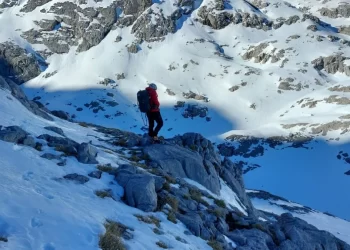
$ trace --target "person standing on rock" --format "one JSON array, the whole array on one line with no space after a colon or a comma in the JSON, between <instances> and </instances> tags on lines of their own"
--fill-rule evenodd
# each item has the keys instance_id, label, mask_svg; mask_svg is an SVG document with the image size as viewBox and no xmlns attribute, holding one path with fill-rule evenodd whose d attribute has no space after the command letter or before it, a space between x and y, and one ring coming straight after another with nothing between
<instances>
[{"instance_id":1,"label":"person standing on rock","mask_svg":"<svg viewBox=\"0 0 350 250\"><path fill-rule=\"evenodd\" d=\"M156 91L157 89L157 85L153 83L151 83L146 89L150 97L149 102L150 100L150 110L146 113L147 115L149 126L149 130L148 135L153 138L153 140L157 142L159 141L158 134L161 129L163 125L163 120L159 109L160 105L158 98L158 95ZM154 130L155 121L157 125Z\"/></svg>"}]
</instances>

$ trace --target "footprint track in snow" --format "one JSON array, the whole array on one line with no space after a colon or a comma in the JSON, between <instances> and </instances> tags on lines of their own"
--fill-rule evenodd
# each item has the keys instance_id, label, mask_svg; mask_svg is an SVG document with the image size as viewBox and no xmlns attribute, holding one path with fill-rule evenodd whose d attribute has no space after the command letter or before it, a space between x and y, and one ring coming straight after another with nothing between
<instances>
[{"instance_id":1,"label":"footprint track in snow","mask_svg":"<svg viewBox=\"0 0 350 250\"><path fill-rule=\"evenodd\" d=\"M35 192L45 197L46 198L51 200L55 198L54 196L46 192L45 190L37 188L36 190L35 188Z\"/></svg>"},{"instance_id":2,"label":"footprint track in snow","mask_svg":"<svg viewBox=\"0 0 350 250\"><path fill-rule=\"evenodd\" d=\"M22 175L23 180L29 181L33 179L34 177L34 173L30 171L26 172L26 173Z\"/></svg>"},{"instance_id":3,"label":"footprint track in snow","mask_svg":"<svg viewBox=\"0 0 350 250\"><path fill-rule=\"evenodd\" d=\"M42 226L43 226L43 222L38 218L37 217L33 217L31 220L30 224L32 228L38 228Z\"/></svg>"},{"instance_id":4,"label":"footprint track in snow","mask_svg":"<svg viewBox=\"0 0 350 250\"><path fill-rule=\"evenodd\" d=\"M55 250L55 248L53 244L52 243L48 243L44 245L42 249L43 250Z\"/></svg>"}]
</instances>

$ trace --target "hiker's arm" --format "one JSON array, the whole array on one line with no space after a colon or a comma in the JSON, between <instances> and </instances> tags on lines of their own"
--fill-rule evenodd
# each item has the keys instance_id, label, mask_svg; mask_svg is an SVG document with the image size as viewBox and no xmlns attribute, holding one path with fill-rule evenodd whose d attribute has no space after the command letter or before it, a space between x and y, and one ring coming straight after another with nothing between
<instances>
[{"instance_id":1,"label":"hiker's arm","mask_svg":"<svg viewBox=\"0 0 350 250\"><path fill-rule=\"evenodd\" d=\"M158 108L160 105L157 95L158 94L154 91L152 91L151 94L151 99L153 104Z\"/></svg>"}]
</instances>

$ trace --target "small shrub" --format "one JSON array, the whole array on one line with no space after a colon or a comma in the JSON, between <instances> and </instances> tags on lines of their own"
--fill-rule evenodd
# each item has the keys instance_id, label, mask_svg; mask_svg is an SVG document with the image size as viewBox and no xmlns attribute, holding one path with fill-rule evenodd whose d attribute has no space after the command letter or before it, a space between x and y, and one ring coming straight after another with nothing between
<instances>
[{"instance_id":1,"label":"small shrub","mask_svg":"<svg viewBox=\"0 0 350 250\"><path fill-rule=\"evenodd\" d=\"M165 175L164 178L165 176L166 181L170 183L174 184L178 183L176 181L176 179L169 175Z\"/></svg>"},{"instance_id":2,"label":"small shrub","mask_svg":"<svg viewBox=\"0 0 350 250\"><path fill-rule=\"evenodd\" d=\"M83 127L88 127L88 124L84 122L79 122L78 124Z\"/></svg>"},{"instance_id":3,"label":"small shrub","mask_svg":"<svg viewBox=\"0 0 350 250\"><path fill-rule=\"evenodd\" d=\"M214 250L223 250L222 246L221 245L218 241L214 240L210 240L208 243L208 245L212 247L213 249Z\"/></svg>"},{"instance_id":4,"label":"small shrub","mask_svg":"<svg viewBox=\"0 0 350 250\"><path fill-rule=\"evenodd\" d=\"M111 191L110 189L106 190L96 190L95 193L98 197L103 198L109 197L112 198Z\"/></svg>"},{"instance_id":5,"label":"small shrub","mask_svg":"<svg viewBox=\"0 0 350 250\"><path fill-rule=\"evenodd\" d=\"M164 242L160 241L156 242L156 243L159 247L164 249L168 249L168 247Z\"/></svg>"},{"instance_id":6,"label":"small shrub","mask_svg":"<svg viewBox=\"0 0 350 250\"><path fill-rule=\"evenodd\" d=\"M184 239L178 236L176 236L175 239L180 242L187 244L189 243Z\"/></svg>"},{"instance_id":7,"label":"small shrub","mask_svg":"<svg viewBox=\"0 0 350 250\"><path fill-rule=\"evenodd\" d=\"M102 250L126 250L126 249L121 239L121 230L116 222L109 221L104 224L106 230L105 234L101 235L100 236L99 245Z\"/></svg>"},{"instance_id":8,"label":"small shrub","mask_svg":"<svg viewBox=\"0 0 350 250\"><path fill-rule=\"evenodd\" d=\"M127 139L123 138L122 138L118 139L118 140L113 142L114 145L123 147L127 147Z\"/></svg>"},{"instance_id":9,"label":"small shrub","mask_svg":"<svg viewBox=\"0 0 350 250\"><path fill-rule=\"evenodd\" d=\"M170 191L171 187L169 183L167 182L166 181L163 185L163 189L167 191Z\"/></svg>"},{"instance_id":10,"label":"small shrub","mask_svg":"<svg viewBox=\"0 0 350 250\"><path fill-rule=\"evenodd\" d=\"M224 208L226 208L226 204L224 200L220 200L216 199L214 201L217 206Z\"/></svg>"},{"instance_id":11,"label":"small shrub","mask_svg":"<svg viewBox=\"0 0 350 250\"><path fill-rule=\"evenodd\" d=\"M186 194L182 196L184 197L183 198L187 200L188 200L192 197L190 195Z\"/></svg>"},{"instance_id":12,"label":"small shrub","mask_svg":"<svg viewBox=\"0 0 350 250\"><path fill-rule=\"evenodd\" d=\"M129 161L138 162L142 160L135 154L132 155L132 156L127 159L131 160Z\"/></svg>"},{"instance_id":13,"label":"small shrub","mask_svg":"<svg viewBox=\"0 0 350 250\"><path fill-rule=\"evenodd\" d=\"M161 221L157 218L151 215L151 216L134 215L134 216L139 219L138 220L148 224L153 224L159 228L160 228L160 223Z\"/></svg>"},{"instance_id":14,"label":"small shrub","mask_svg":"<svg viewBox=\"0 0 350 250\"><path fill-rule=\"evenodd\" d=\"M189 191L191 199L192 199L200 203L201 203L206 206L209 206L208 202L206 202L206 201L202 199L202 195L200 191L196 189L190 189Z\"/></svg>"},{"instance_id":15,"label":"small shrub","mask_svg":"<svg viewBox=\"0 0 350 250\"><path fill-rule=\"evenodd\" d=\"M177 212L178 210L178 206L179 202L175 197L168 195L166 198L166 203L168 203L172 208L174 212Z\"/></svg>"},{"instance_id":16,"label":"small shrub","mask_svg":"<svg viewBox=\"0 0 350 250\"><path fill-rule=\"evenodd\" d=\"M218 208L211 210L208 209L208 212L213 214L217 217L223 217L225 216L225 212L221 209Z\"/></svg>"},{"instance_id":17,"label":"small shrub","mask_svg":"<svg viewBox=\"0 0 350 250\"><path fill-rule=\"evenodd\" d=\"M0 241L4 242L8 242L8 239L4 237L0 236Z\"/></svg>"},{"instance_id":18,"label":"small shrub","mask_svg":"<svg viewBox=\"0 0 350 250\"><path fill-rule=\"evenodd\" d=\"M176 216L174 212L170 212L167 217L167 219L175 224L177 224L177 221Z\"/></svg>"},{"instance_id":19,"label":"small shrub","mask_svg":"<svg viewBox=\"0 0 350 250\"><path fill-rule=\"evenodd\" d=\"M257 229L261 231L266 232L267 231L262 224L256 223L257 224L253 224L252 227L253 228Z\"/></svg>"},{"instance_id":20,"label":"small shrub","mask_svg":"<svg viewBox=\"0 0 350 250\"><path fill-rule=\"evenodd\" d=\"M35 146L35 149L38 151L42 151L42 147L43 145L42 144L37 142Z\"/></svg>"},{"instance_id":21,"label":"small shrub","mask_svg":"<svg viewBox=\"0 0 350 250\"><path fill-rule=\"evenodd\" d=\"M143 154L141 157L141 159L147 161L151 159L150 157L151 156L147 154Z\"/></svg>"},{"instance_id":22,"label":"small shrub","mask_svg":"<svg viewBox=\"0 0 350 250\"><path fill-rule=\"evenodd\" d=\"M59 145L55 147L55 150L59 152L61 152L66 156L76 156L77 154L77 153L72 151L72 150L69 149L71 148L61 145Z\"/></svg>"},{"instance_id":23,"label":"small shrub","mask_svg":"<svg viewBox=\"0 0 350 250\"><path fill-rule=\"evenodd\" d=\"M101 165L101 164L97 166L97 169L103 172L109 173L110 174L114 172L116 168L112 167L111 164L108 163L108 164Z\"/></svg>"},{"instance_id":24,"label":"small shrub","mask_svg":"<svg viewBox=\"0 0 350 250\"><path fill-rule=\"evenodd\" d=\"M189 146L190 149L194 151L197 151L198 150L198 146L197 146L193 144Z\"/></svg>"}]
</instances>

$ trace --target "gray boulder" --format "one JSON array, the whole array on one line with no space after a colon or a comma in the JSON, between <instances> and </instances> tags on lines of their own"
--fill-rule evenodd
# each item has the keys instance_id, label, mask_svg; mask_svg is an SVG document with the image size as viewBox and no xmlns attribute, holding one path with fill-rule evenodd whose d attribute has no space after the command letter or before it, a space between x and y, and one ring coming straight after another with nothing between
<instances>
[{"instance_id":1,"label":"gray boulder","mask_svg":"<svg viewBox=\"0 0 350 250\"><path fill-rule=\"evenodd\" d=\"M197 212L190 212L184 215L180 214L176 214L177 219L179 219L190 231L193 235L197 236L201 236L201 232L204 228L203 222L201 218Z\"/></svg>"},{"instance_id":2,"label":"gray boulder","mask_svg":"<svg viewBox=\"0 0 350 250\"><path fill-rule=\"evenodd\" d=\"M46 126L48 127L44 127L44 129L54 132L60 135L65 136L63 130L60 128L53 126Z\"/></svg>"},{"instance_id":3,"label":"gray boulder","mask_svg":"<svg viewBox=\"0 0 350 250\"><path fill-rule=\"evenodd\" d=\"M60 160L61 158L61 156L52 154L50 153L43 153L45 154L41 155L42 158L50 160Z\"/></svg>"},{"instance_id":4,"label":"gray boulder","mask_svg":"<svg viewBox=\"0 0 350 250\"><path fill-rule=\"evenodd\" d=\"M86 143L82 143L78 146L77 159L78 161L85 164L98 164L98 162L96 159L97 155L97 151L95 147L94 147L90 144Z\"/></svg>"},{"instance_id":5,"label":"gray boulder","mask_svg":"<svg viewBox=\"0 0 350 250\"><path fill-rule=\"evenodd\" d=\"M23 144L23 140L27 137L28 133L21 128L17 126L8 126L10 127L5 127L5 128L0 130L0 140L2 140L8 142L20 144Z\"/></svg>"},{"instance_id":6,"label":"gray boulder","mask_svg":"<svg viewBox=\"0 0 350 250\"><path fill-rule=\"evenodd\" d=\"M134 207L138 208L146 212L151 212L155 210L157 206L157 202L156 185L155 179L150 175L141 173L137 171L136 167L128 165L124 165L119 167L115 176L116 181L124 188L125 192L125 199L127 204Z\"/></svg>"},{"instance_id":7,"label":"gray boulder","mask_svg":"<svg viewBox=\"0 0 350 250\"><path fill-rule=\"evenodd\" d=\"M194 152L190 150L176 145L173 146L169 145L162 145L157 144L144 147L144 153L148 155L154 164L161 169L175 177L188 178L193 180L201 184L207 188L214 193L219 194L220 189L220 185L219 178L212 164L206 163L198 152Z\"/></svg>"},{"instance_id":8,"label":"gray boulder","mask_svg":"<svg viewBox=\"0 0 350 250\"><path fill-rule=\"evenodd\" d=\"M64 120L69 120L70 118L70 117L66 112L57 110L53 110L55 111L51 111L52 115L53 115Z\"/></svg>"},{"instance_id":9,"label":"gray boulder","mask_svg":"<svg viewBox=\"0 0 350 250\"><path fill-rule=\"evenodd\" d=\"M102 171L96 170L98 171L94 171L88 174L88 176L93 178L100 179L102 175Z\"/></svg>"},{"instance_id":10,"label":"gray boulder","mask_svg":"<svg viewBox=\"0 0 350 250\"><path fill-rule=\"evenodd\" d=\"M73 174L69 174L64 176L63 178L68 180L73 181L76 183L80 184L84 184L89 181L89 178L83 175L78 174L74 173Z\"/></svg>"},{"instance_id":11,"label":"gray boulder","mask_svg":"<svg viewBox=\"0 0 350 250\"><path fill-rule=\"evenodd\" d=\"M338 30L340 34L341 33L346 34L346 35L350 35L350 26L340 26Z\"/></svg>"}]
</instances>

